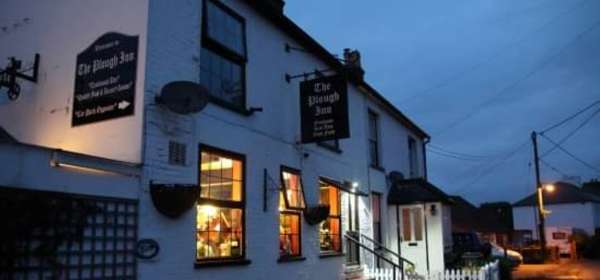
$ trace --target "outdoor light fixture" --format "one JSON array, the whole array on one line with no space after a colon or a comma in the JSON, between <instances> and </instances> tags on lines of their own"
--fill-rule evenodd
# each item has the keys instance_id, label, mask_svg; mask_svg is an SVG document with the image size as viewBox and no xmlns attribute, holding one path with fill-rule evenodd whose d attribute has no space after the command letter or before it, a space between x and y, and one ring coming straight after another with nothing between
<instances>
[{"instance_id":1,"label":"outdoor light fixture","mask_svg":"<svg viewBox=\"0 0 600 280\"><path fill-rule=\"evenodd\" d=\"M550 193L554 192L556 188L555 189L555 185L551 184L547 184L543 186L543 187L545 191Z\"/></svg>"},{"instance_id":2,"label":"outdoor light fixture","mask_svg":"<svg viewBox=\"0 0 600 280\"><path fill-rule=\"evenodd\" d=\"M108 173L119 174L129 176L140 176L141 171L137 165L116 161L109 159L86 155L86 156L79 154L60 150L56 150L52 152L50 160L50 166L55 167L70 168L68 169L97 173Z\"/></svg>"},{"instance_id":3,"label":"outdoor light fixture","mask_svg":"<svg viewBox=\"0 0 600 280\"><path fill-rule=\"evenodd\" d=\"M430 207L430 213L433 217L434 216L437 214L437 208L435 204L431 204Z\"/></svg>"},{"instance_id":4,"label":"outdoor light fixture","mask_svg":"<svg viewBox=\"0 0 600 280\"><path fill-rule=\"evenodd\" d=\"M355 191L359 186L359 183L355 181L355 182L352 183L352 187Z\"/></svg>"}]
</instances>

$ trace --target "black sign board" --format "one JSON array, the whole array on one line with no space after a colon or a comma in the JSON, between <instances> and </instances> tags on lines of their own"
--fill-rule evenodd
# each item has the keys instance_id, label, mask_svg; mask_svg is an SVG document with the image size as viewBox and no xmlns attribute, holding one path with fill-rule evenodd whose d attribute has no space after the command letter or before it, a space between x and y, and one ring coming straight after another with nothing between
<instances>
[{"instance_id":1,"label":"black sign board","mask_svg":"<svg viewBox=\"0 0 600 280\"><path fill-rule=\"evenodd\" d=\"M72 117L72 126L76 126L135 114L134 113L135 89L138 52L138 36L129 36L117 33L105 33L77 56L75 76L75 84Z\"/></svg>"},{"instance_id":2,"label":"black sign board","mask_svg":"<svg viewBox=\"0 0 600 280\"><path fill-rule=\"evenodd\" d=\"M301 124L301 139L302 143L309 143L350 137L348 111L347 88L347 83L343 76L336 76L324 77L306 81L300 82L300 102Z\"/></svg>"}]
</instances>

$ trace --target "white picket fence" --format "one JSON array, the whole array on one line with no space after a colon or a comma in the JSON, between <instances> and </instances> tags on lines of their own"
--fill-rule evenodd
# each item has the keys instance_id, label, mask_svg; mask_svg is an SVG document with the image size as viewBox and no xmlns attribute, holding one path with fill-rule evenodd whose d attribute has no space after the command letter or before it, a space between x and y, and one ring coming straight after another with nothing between
<instances>
[{"instance_id":1,"label":"white picket fence","mask_svg":"<svg viewBox=\"0 0 600 280\"><path fill-rule=\"evenodd\" d=\"M404 275L404 280L500 280L499 271L499 265L497 260L477 269L448 270L437 272L430 272L426 275L420 275L413 271L406 271ZM391 268L367 268L365 271L366 276L374 280L402 280L402 275L397 271L396 279L393 276L393 272Z\"/></svg>"}]
</instances>

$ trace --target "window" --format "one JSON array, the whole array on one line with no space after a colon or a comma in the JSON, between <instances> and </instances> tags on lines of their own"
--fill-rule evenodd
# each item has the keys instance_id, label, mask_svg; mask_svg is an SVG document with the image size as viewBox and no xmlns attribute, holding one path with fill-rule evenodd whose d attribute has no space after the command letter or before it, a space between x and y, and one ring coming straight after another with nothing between
<instances>
[{"instance_id":1,"label":"window","mask_svg":"<svg viewBox=\"0 0 600 280\"><path fill-rule=\"evenodd\" d=\"M233 259L240 259L245 256L244 247L244 210L245 204L243 195L244 187L244 160L243 156L202 145L200 160L200 195L197 208L196 258L198 262Z\"/></svg>"},{"instance_id":2,"label":"window","mask_svg":"<svg viewBox=\"0 0 600 280\"><path fill-rule=\"evenodd\" d=\"M409 158L409 174L411 178L415 178L418 177L418 168L417 149L416 140L411 137L408 138Z\"/></svg>"},{"instance_id":3,"label":"window","mask_svg":"<svg viewBox=\"0 0 600 280\"><path fill-rule=\"evenodd\" d=\"M301 210L305 208L305 204L303 190L299 171L291 169L292 168L282 167L281 172L281 176L282 190L286 192L284 197L286 208L291 209Z\"/></svg>"},{"instance_id":4,"label":"window","mask_svg":"<svg viewBox=\"0 0 600 280\"><path fill-rule=\"evenodd\" d=\"M373 233L373 239L379 243L380 244L382 244L381 220L381 194L377 193L372 193L371 196L372 202L371 207L372 205Z\"/></svg>"},{"instance_id":5,"label":"window","mask_svg":"<svg viewBox=\"0 0 600 280\"><path fill-rule=\"evenodd\" d=\"M279 234L279 241L280 259L292 257L297 257L301 256L301 219L300 210L305 209L305 204L303 190L300 175L300 171L285 167L281 167L281 186L279 202L280 219Z\"/></svg>"},{"instance_id":6,"label":"window","mask_svg":"<svg viewBox=\"0 0 600 280\"><path fill-rule=\"evenodd\" d=\"M422 209L418 207L412 208L402 208L402 241L408 241L406 242L415 241L423 241L423 224Z\"/></svg>"},{"instance_id":7,"label":"window","mask_svg":"<svg viewBox=\"0 0 600 280\"><path fill-rule=\"evenodd\" d=\"M243 18L216 0L205 0L202 27L203 28L202 47L200 57L200 81L210 92L213 101L218 104L239 109L245 108L245 68L246 58L245 35L245 24Z\"/></svg>"},{"instance_id":8,"label":"window","mask_svg":"<svg viewBox=\"0 0 600 280\"><path fill-rule=\"evenodd\" d=\"M341 151L339 143L339 139L332 139L334 140L329 140L317 142L317 145L325 148L338 153L341 153Z\"/></svg>"},{"instance_id":9,"label":"window","mask_svg":"<svg viewBox=\"0 0 600 280\"><path fill-rule=\"evenodd\" d=\"M341 204L340 200L341 196L339 189L332 185L321 181L320 184L320 204L329 206L329 216L320 226L320 249L322 253L335 252L342 252L341 241Z\"/></svg>"},{"instance_id":10,"label":"window","mask_svg":"<svg viewBox=\"0 0 600 280\"><path fill-rule=\"evenodd\" d=\"M368 110L368 115L369 135L368 133L369 141L369 147L370 165L376 167L380 167L379 147L378 122L378 116L374 111Z\"/></svg>"}]
</instances>

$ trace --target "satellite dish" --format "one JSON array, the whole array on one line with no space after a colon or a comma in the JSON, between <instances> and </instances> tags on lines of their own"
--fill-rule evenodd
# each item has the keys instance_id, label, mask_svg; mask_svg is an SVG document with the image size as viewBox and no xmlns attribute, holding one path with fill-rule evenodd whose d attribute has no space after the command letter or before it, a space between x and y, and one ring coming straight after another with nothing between
<instances>
[{"instance_id":1,"label":"satellite dish","mask_svg":"<svg viewBox=\"0 0 600 280\"><path fill-rule=\"evenodd\" d=\"M184 114L196 113L202 110L208 104L208 91L203 85L188 81L176 81L166 84L161 90L160 95L156 97L156 102L163 105L171 111L176 113L186 115Z\"/></svg>"}]
</instances>

